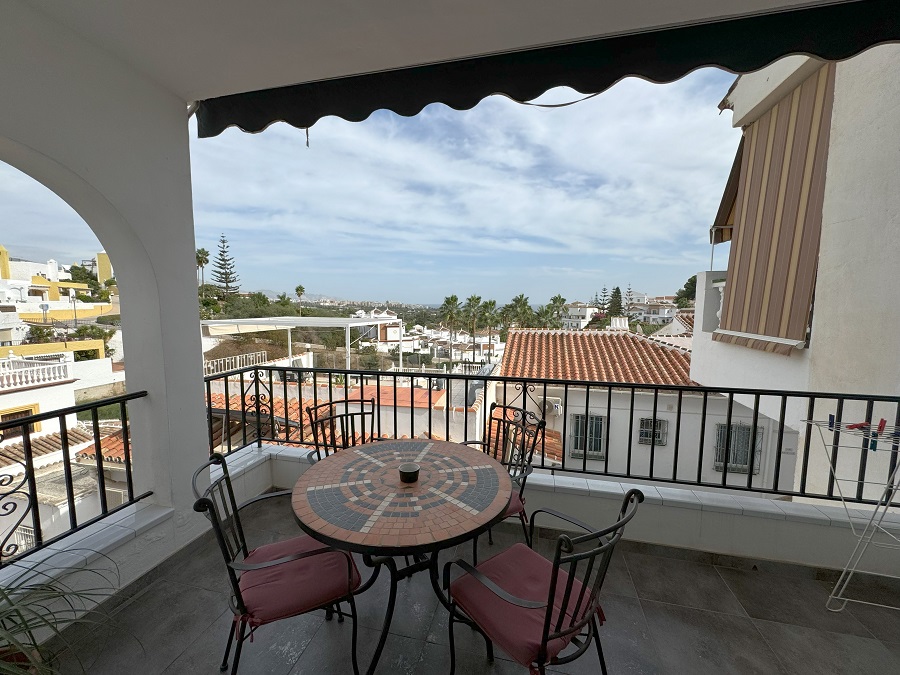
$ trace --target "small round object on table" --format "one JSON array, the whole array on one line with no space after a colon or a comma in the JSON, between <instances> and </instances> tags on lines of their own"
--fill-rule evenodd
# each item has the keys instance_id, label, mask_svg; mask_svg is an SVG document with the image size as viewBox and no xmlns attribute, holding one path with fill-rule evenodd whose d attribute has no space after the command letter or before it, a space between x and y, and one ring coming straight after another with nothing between
<instances>
[{"instance_id":1,"label":"small round object on table","mask_svg":"<svg viewBox=\"0 0 900 675\"><path fill-rule=\"evenodd\" d=\"M512 487L508 472L500 463L477 449L450 442L430 440L393 440L370 443L342 450L308 467L293 489L292 506L301 528L315 538L340 548L365 553L376 551L384 555L402 555L412 552L436 551L466 540L502 519L510 499ZM399 465L410 462L420 464L419 479L413 483L403 483L400 478Z\"/></svg>"},{"instance_id":2,"label":"small round object on table","mask_svg":"<svg viewBox=\"0 0 900 675\"><path fill-rule=\"evenodd\" d=\"M404 483L415 483L418 479L420 467L419 464L411 463L406 463L400 464L398 468L401 481Z\"/></svg>"}]
</instances>

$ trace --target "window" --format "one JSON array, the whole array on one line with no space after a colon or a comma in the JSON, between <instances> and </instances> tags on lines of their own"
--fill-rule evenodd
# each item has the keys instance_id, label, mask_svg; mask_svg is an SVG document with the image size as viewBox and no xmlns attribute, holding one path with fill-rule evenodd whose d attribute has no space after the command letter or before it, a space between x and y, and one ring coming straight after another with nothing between
<instances>
[{"instance_id":1,"label":"window","mask_svg":"<svg viewBox=\"0 0 900 675\"><path fill-rule=\"evenodd\" d=\"M9 422L17 419L21 419L33 415L37 412L31 407L23 409L0 414L0 422ZM0 434L4 440L15 438L22 437L23 428L21 425L3 430ZM28 432L32 433L36 430L34 423L27 425Z\"/></svg>"},{"instance_id":2,"label":"window","mask_svg":"<svg viewBox=\"0 0 900 675\"><path fill-rule=\"evenodd\" d=\"M583 458L587 449L587 459L604 459L603 434L604 418L598 415L573 414L571 418L570 433L570 457L575 458Z\"/></svg>"},{"instance_id":3,"label":"window","mask_svg":"<svg viewBox=\"0 0 900 675\"><path fill-rule=\"evenodd\" d=\"M641 418L639 432L639 444L643 444L650 445L654 444L653 438L655 429L655 446L666 446L667 438L667 420L661 419L656 419L654 424L654 418Z\"/></svg>"},{"instance_id":4,"label":"window","mask_svg":"<svg viewBox=\"0 0 900 675\"><path fill-rule=\"evenodd\" d=\"M729 442L730 447L727 471L738 473L748 473L750 460L750 450L752 438L752 427L744 423L731 424L731 430ZM723 462L726 452L726 439L728 424L716 424L715 462L713 467L718 471L723 471ZM760 469L763 434L763 427L756 427L755 450L753 456L753 474L759 473Z\"/></svg>"}]
</instances>

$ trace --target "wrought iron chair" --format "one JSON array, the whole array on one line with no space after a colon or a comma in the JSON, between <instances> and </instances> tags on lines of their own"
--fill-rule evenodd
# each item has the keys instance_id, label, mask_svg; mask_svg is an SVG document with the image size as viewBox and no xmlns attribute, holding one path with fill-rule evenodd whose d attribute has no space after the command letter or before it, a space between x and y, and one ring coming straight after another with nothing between
<instances>
[{"instance_id":1,"label":"wrought iron chair","mask_svg":"<svg viewBox=\"0 0 900 675\"><path fill-rule=\"evenodd\" d=\"M526 542L530 546L528 518L525 508L524 492L528 476L533 472L532 463L534 451L544 437L545 421L534 413L521 408L491 403L490 410L483 441L466 441L465 444L480 446L485 453L490 455L506 467L515 486L509 505L503 518L518 517L521 522ZM492 533L489 529L489 543L493 544Z\"/></svg>"},{"instance_id":2,"label":"wrought iron chair","mask_svg":"<svg viewBox=\"0 0 900 675\"><path fill-rule=\"evenodd\" d=\"M450 604L449 633L451 653L451 675L455 672L454 622L462 622L476 629L485 639L489 661L493 659L493 642L499 646L517 662L529 668L531 673L545 673L545 666L571 662L582 655L594 639L603 675L607 672L598 631L605 619L600 604L600 591L615 547L644 497L640 491L634 489L625 494L618 519L613 525L598 531L573 518L548 509L534 511L530 524L532 541L536 516L544 512L587 531L579 536L559 535L552 563L520 542L475 567L461 559L448 562L443 569L443 586L447 589ZM450 574L452 565L460 566L466 573L450 583Z\"/></svg>"},{"instance_id":3,"label":"wrought iron chair","mask_svg":"<svg viewBox=\"0 0 900 675\"><path fill-rule=\"evenodd\" d=\"M313 433L314 449L307 454L308 462L314 463L336 451L375 440L375 398L369 399L343 400L323 403L315 406L307 407L307 414Z\"/></svg>"},{"instance_id":4,"label":"wrought iron chair","mask_svg":"<svg viewBox=\"0 0 900 675\"><path fill-rule=\"evenodd\" d=\"M259 626L319 609L326 609L326 619L331 619L336 608L340 622L344 619L338 603L349 602L352 626L352 660L354 673L358 673L356 650L357 635L356 610L353 594L360 585L360 575L351 555L347 552L335 550L308 536L302 536L248 550L239 511L251 503L291 493L287 491L264 494L237 506L225 458L217 452L193 474L192 485L195 497L194 510L205 514L210 521L226 564L232 591L230 604L234 617L220 671L226 671L235 635L237 642L231 673L237 674L243 644ZM208 488L200 488L198 482L213 468L221 468L221 475L213 478Z\"/></svg>"}]
</instances>

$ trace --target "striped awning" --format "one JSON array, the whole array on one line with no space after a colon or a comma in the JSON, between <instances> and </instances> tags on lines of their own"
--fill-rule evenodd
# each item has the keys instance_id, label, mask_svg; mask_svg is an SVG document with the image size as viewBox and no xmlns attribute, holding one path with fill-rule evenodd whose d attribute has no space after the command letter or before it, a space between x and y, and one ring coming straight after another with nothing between
<instances>
[{"instance_id":1,"label":"striped awning","mask_svg":"<svg viewBox=\"0 0 900 675\"><path fill-rule=\"evenodd\" d=\"M738 191L741 164L743 156L744 138L742 137L728 178L723 196L713 224L710 229L710 242L714 245L732 240L733 232L736 200Z\"/></svg>"},{"instance_id":2,"label":"striped awning","mask_svg":"<svg viewBox=\"0 0 900 675\"><path fill-rule=\"evenodd\" d=\"M809 324L818 257L834 86L835 65L824 66L745 129L733 210L732 240L720 326L712 339L785 354L805 344Z\"/></svg>"},{"instance_id":3,"label":"striped awning","mask_svg":"<svg viewBox=\"0 0 900 675\"><path fill-rule=\"evenodd\" d=\"M439 102L458 110L470 109L487 96L500 93L518 101L531 101L553 87L568 86L584 94L604 91L624 77L635 76L657 82L672 82L700 67L718 66L735 73L753 72L788 54L805 54L827 60L846 59L874 45L900 40L900 14L896 0L859 0L848 2L821 2L799 9L675 26L562 44L349 76L225 96L197 101L198 136L213 137L232 125L249 132L260 132L277 120L305 129L329 114L360 122L379 109L388 109L405 116L417 115L428 104Z\"/></svg>"}]
</instances>

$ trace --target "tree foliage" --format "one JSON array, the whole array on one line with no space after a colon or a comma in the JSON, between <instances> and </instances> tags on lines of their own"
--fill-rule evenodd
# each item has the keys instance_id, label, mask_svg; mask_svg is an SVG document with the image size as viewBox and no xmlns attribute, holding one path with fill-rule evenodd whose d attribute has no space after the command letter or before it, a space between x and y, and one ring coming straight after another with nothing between
<instances>
[{"instance_id":1,"label":"tree foliage","mask_svg":"<svg viewBox=\"0 0 900 675\"><path fill-rule=\"evenodd\" d=\"M234 257L230 255L228 241L224 234L222 234L219 241L217 254L212 264L213 268L211 276L213 281L219 288L224 298L228 298L235 295L239 292L239 278L236 272Z\"/></svg>"},{"instance_id":2,"label":"tree foliage","mask_svg":"<svg viewBox=\"0 0 900 675\"><path fill-rule=\"evenodd\" d=\"M606 313L611 317L623 315L623 306L622 293L620 288L617 286L612 289Z\"/></svg>"},{"instance_id":3,"label":"tree foliage","mask_svg":"<svg viewBox=\"0 0 900 675\"><path fill-rule=\"evenodd\" d=\"M688 278L683 287L676 292L675 298L676 305L680 308L684 308L692 306L696 298L696 290L697 276L694 275Z\"/></svg>"}]
</instances>

